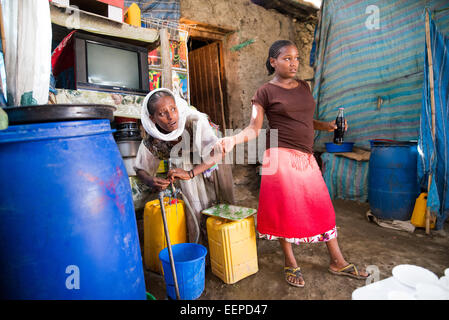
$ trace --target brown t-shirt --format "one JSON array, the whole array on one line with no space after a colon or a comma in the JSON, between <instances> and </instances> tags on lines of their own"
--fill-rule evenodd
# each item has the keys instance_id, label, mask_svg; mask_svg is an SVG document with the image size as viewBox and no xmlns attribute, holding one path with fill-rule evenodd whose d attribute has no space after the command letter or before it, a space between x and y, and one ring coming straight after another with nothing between
<instances>
[{"instance_id":1,"label":"brown t-shirt","mask_svg":"<svg viewBox=\"0 0 449 320\"><path fill-rule=\"evenodd\" d=\"M258 103L264 108L268 121L270 129L278 129L278 146L286 148L294 149L309 153L313 153L314 132L313 125L313 117L315 109L315 103L309 87L305 81L297 80L299 84L296 88L287 89L271 83L266 83L259 88L252 99L252 103ZM267 136L267 149L269 142L269 136Z\"/></svg>"}]
</instances>

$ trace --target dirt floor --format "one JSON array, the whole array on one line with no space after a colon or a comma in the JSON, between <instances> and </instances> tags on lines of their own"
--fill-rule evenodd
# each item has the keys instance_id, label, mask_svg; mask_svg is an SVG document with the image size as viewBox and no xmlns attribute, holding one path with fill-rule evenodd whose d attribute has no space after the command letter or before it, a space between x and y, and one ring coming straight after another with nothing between
<instances>
[{"instance_id":1,"label":"dirt floor","mask_svg":"<svg viewBox=\"0 0 449 320\"><path fill-rule=\"evenodd\" d=\"M304 288L293 287L284 282L283 267L283 254L277 241L257 239L258 263L259 271L255 274L230 285L226 284L211 272L210 267L206 267L205 289L199 300L260 300L264 299L283 300L350 300L352 292L357 288L365 285L365 281L332 275L327 270L329 259L326 244L305 244L294 247L295 256L302 269L306 283ZM370 265L376 265L380 271L380 280L390 277L394 266L401 264L412 264L421 266L434 272L437 276L441 277L445 268L449 268L449 223L445 223L444 230L432 231L430 236L426 235L423 229L416 229L414 233L383 228L367 220L365 215L370 204L344 200L333 200L336 213L339 245L346 259L360 267L365 268ZM237 205L257 208L259 182L254 166L238 166L233 171L236 189ZM149 271L145 271L147 290L157 299L166 300L165 285L162 275Z\"/></svg>"}]
</instances>

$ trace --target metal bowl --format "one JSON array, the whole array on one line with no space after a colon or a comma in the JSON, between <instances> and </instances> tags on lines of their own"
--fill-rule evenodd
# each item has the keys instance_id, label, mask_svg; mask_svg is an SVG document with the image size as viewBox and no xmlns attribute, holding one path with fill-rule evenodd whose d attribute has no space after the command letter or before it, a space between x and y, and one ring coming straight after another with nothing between
<instances>
[{"instance_id":1,"label":"metal bowl","mask_svg":"<svg viewBox=\"0 0 449 320\"><path fill-rule=\"evenodd\" d=\"M140 131L138 126L137 122L121 122L123 123L118 123L116 126L118 131Z\"/></svg>"},{"instance_id":2,"label":"metal bowl","mask_svg":"<svg viewBox=\"0 0 449 320\"><path fill-rule=\"evenodd\" d=\"M117 141L117 144L122 157L135 157L137 154L141 141L139 140L126 140L122 141Z\"/></svg>"},{"instance_id":3,"label":"metal bowl","mask_svg":"<svg viewBox=\"0 0 449 320\"><path fill-rule=\"evenodd\" d=\"M114 134L114 138L118 141L123 140L141 140L141 136L140 131L116 131Z\"/></svg>"}]
</instances>

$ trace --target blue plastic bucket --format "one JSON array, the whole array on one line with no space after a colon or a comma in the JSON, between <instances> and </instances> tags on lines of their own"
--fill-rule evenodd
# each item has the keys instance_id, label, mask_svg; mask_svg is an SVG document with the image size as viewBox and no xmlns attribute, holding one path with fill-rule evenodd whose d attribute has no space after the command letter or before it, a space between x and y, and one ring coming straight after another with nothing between
<instances>
[{"instance_id":1,"label":"blue plastic bucket","mask_svg":"<svg viewBox=\"0 0 449 320\"><path fill-rule=\"evenodd\" d=\"M342 144L326 143L325 142L326 151L330 153L348 152L352 152L354 143L352 142L343 142Z\"/></svg>"},{"instance_id":2,"label":"blue plastic bucket","mask_svg":"<svg viewBox=\"0 0 449 320\"><path fill-rule=\"evenodd\" d=\"M208 250L202 245L193 243L179 243L172 246L173 257L175 264L178 286L181 300L194 300L200 297L205 288L205 258ZM172 299L176 299L176 294L169 255L168 248L164 248L159 254L159 259L161 260L163 268L167 294Z\"/></svg>"},{"instance_id":3,"label":"blue plastic bucket","mask_svg":"<svg viewBox=\"0 0 449 320\"><path fill-rule=\"evenodd\" d=\"M373 140L371 143L371 154L369 162L368 187L368 199L371 211L375 216L382 219L399 220L405 221L410 220L416 199L419 195L420 191L417 175L417 143L408 141L399 141Z\"/></svg>"},{"instance_id":4,"label":"blue plastic bucket","mask_svg":"<svg viewBox=\"0 0 449 320\"><path fill-rule=\"evenodd\" d=\"M146 299L145 283L133 201L128 177L108 120L84 120L11 126L5 130L0 131L0 260L0 298L7 299Z\"/></svg>"}]
</instances>

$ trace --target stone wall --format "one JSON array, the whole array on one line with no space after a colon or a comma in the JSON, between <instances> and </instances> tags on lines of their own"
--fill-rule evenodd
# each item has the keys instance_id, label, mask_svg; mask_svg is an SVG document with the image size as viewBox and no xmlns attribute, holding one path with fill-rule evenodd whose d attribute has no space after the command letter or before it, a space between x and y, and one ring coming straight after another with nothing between
<instances>
[{"instance_id":1,"label":"stone wall","mask_svg":"<svg viewBox=\"0 0 449 320\"><path fill-rule=\"evenodd\" d=\"M309 79L313 77L313 70L309 65L309 56L312 44L316 20L308 21L299 21L273 10L269 10L254 4L249 0L181 0L181 17L187 19L216 26L229 28L236 31L226 36L224 43L224 55L229 111L232 128L242 128L249 123L252 96L260 85L270 80L265 67L265 63L270 45L275 41L281 39L290 39L297 44L300 54L301 61L298 73L298 77L302 79ZM253 43L238 50L230 50L235 46L253 39Z\"/></svg>"}]
</instances>

